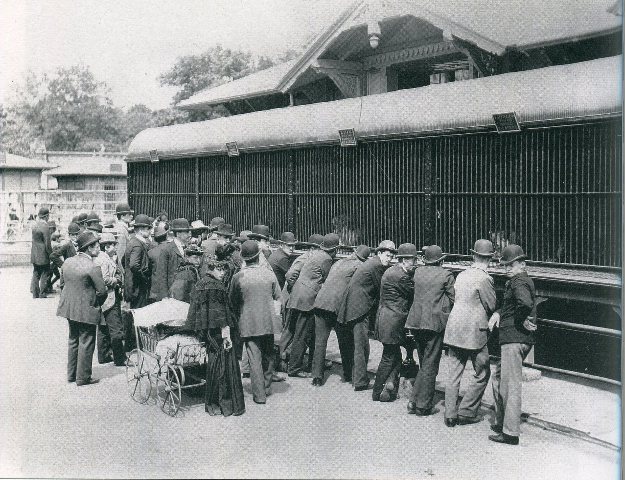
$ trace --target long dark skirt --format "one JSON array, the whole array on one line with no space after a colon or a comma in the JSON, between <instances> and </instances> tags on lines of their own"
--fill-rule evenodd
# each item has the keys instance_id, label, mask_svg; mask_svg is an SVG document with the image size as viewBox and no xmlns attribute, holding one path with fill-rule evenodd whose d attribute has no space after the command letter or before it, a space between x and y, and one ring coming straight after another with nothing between
<instances>
[{"instance_id":1,"label":"long dark skirt","mask_svg":"<svg viewBox=\"0 0 625 480\"><path fill-rule=\"evenodd\" d=\"M210 415L217 415L222 414L226 416L243 414L245 410L244 396L239 365L234 347L227 351L223 348L221 335L219 330L211 330L207 336L207 359L205 409Z\"/></svg>"}]
</instances>

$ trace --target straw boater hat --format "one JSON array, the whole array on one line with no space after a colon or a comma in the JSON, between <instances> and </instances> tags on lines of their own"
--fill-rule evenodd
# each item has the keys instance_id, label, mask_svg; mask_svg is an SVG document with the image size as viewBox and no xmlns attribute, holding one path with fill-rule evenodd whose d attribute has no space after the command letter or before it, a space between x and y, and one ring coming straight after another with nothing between
<instances>
[{"instance_id":1,"label":"straw boater hat","mask_svg":"<svg viewBox=\"0 0 625 480\"><path fill-rule=\"evenodd\" d=\"M413 258L417 256L417 249L415 245L411 243L406 243L402 244L398 247L396 257L400 258L404 258L411 257Z\"/></svg>"},{"instance_id":2,"label":"straw boater hat","mask_svg":"<svg viewBox=\"0 0 625 480\"><path fill-rule=\"evenodd\" d=\"M209 227L204 224L202 220L196 220L192 222L191 223L191 230L195 232L200 231L208 231Z\"/></svg>"},{"instance_id":3,"label":"straw boater hat","mask_svg":"<svg viewBox=\"0 0 625 480\"><path fill-rule=\"evenodd\" d=\"M105 232L107 233L103 233L99 241L101 245L108 244L113 244L117 243L115 236L111 233Z\"/></svg>"},{"instance_id":4,"label":"straw boater hat","mask_svg":"<svg viewBox=\"0 0 625 480\"><path fill-rule=\"evenodd\" d=\"M244 261L252 260L258 257L260 253L260 249L258 243L252 240L246 240L241 247L241 256Z\"/></svg>"},{"instance_id":5,"label":"straw boater hat","mask_svg":"<svg viewBox=\"0 0 625 480\"><path fill-rule=\"evenodd\" d=\"M425 248L424 257L424 263L428 264L432 264L437 263L447 256L442 252L442 248L437 245L431 245Z\"/></svg>"},{"instance_id":6,"label":"straw boater hat","mask_svg":"<svg viewBox=\"0 0 625 480\"><path fill-rule=\"evenodd\" d=\"M522 248L518 245L514 244L511 244L504 248L502 253L502 257L500 259L500 264L505 265L511 264L512 262L520 260L525 260L527 257L524 252Z\"/></svg>"},{"instance_id":7,"label":"straw boater hat","mask_svg":"<svg viewBox=\"0 0 625 480\"><path fill-rule=\"evenodd\" d=\"M491 241L484 239L479 239L474 243L474 248L469 250L474 254L486 257L492 257L495 253L493 245Z\"/></svg>"}]
</instances>

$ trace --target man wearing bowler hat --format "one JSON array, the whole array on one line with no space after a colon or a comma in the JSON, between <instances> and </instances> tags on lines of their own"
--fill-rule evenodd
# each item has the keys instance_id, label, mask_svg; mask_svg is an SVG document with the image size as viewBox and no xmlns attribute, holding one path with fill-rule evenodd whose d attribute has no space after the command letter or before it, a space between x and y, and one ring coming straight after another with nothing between
<instances>
[{"instance_id":1,"label":"man wearing bowler hat","mask_svg":"<svg viewBox=\"0 0 625 480\"><path fill-rule=\"evenodd\" d=\"M506 273L510 279L506 282L502 307L494 313L489 322L490 330L498 326L499 332L499 343L501 347L501 358L495 365L492 384L495 407L495 424L490 427L497 434L488 436L494 442L515 445L519 443L522 391L522 364L535 342L536 321L535 290L533 280L527 275L525 260L527 258L523 250L519 245L512 244L504 248L500 262L506 268Z\"/></svg>"},{"instance_id":2,"label":"man wearing bowler hat","mask_svg":"<svg viewBox=\"0 0 625 480\"><path fill-rule=\"evenodd\" d=\"M259 264L269 270L273 273L273 270L268 261L268 259L271 253L270 245L271 235L269 226L258 224L260 225L254 225L250 234L248 234L248 238L257 242L258 243L261 254L259 258Z\"/></svg>"},{"instance_id":3,"label":"man wearing bowler hat","mask_svg":"<svg viewBox=\"0 0 625 480\"><path fill-rule=\"evenodd\" d=\"M98 224L102 222L96 212L92 211L87 216L87 217L85 221L85 225L87 228L91 225L94 224Z\"/></svg>"},{"instance_id":4,"label":"man wearing bowler hat","mask_svg":"<svg viewBox=\"0 0 625 480\"><path fill-rule=\"evenodd\" d=\"M314 333L315 329L314 304L317 295L329 273L339 244L339 236L333 233L325 235L319 250L312 253L303 266L299 276L292 289L290 299L290 306L295 322L295 326L288 369L289 377L298 377L307 378L311 375L304 371L303 364L304 355L307 348L309 352L308 365L308 370L312 370L312 362L314 354L315 344Z\"/></svg>"},{"instance_id":5,"label":"man wearing bowler hat","mask_svg":"<svg viewBox=\"0 0 625 480\"><path fill-rule=\"evenodd\" d=\"M266 397L271 394L271 387L274 370L274 336L273 317L275 313L274 306L274 301L280 299L280 291L275 275L267 275L266 269L260 266L258 259L261 255L258 243L252 240L246 240L241 247L241 255L246 264L245 268L236 273L232 279L229 291L230 300L238 322L240 334L245 344L245 350L249 359L250 376L254 401L259 404L266 404Z\"/></svg>"},{"instance_id":6,"label":"man wearing bowler hat","mask_svg":"<svg viewBox=\"0 0 625 480\"><path fill-rule=\"evenodd\" d=\"M425 248L424 257L424 265L416 270L413 278L414 284L414 295L412 305L408 314L405 327L413 333L419 360L420 367L410 394L407 407L408 413L423 416L431 415L438 412L434 407L435 383L438 372L443 346L443 338L448 316L454 303L455 295L455 280L453 274L441 266L445 256L438 245L431 245Z\"/></svg>"},{"instance_id":7,"label":"man wearing bowler hat","mask_svg":"<svg viewBox=\"0 0 625 480\"><path fill-rule=\"evenodd\" d=\"M82 231L86 230L87 224L88 214L84 212L81 212L77 217L76 223L80 226Z\"/></svg>"},{"instance_id":8,"label":"man wearing bowler hat","mask_svg":"<svg viewBox=\"0 0 625 480\"><path fill-rule=\"evenodd\" d=\"M68 382L75 382L79 386L98 382L91 377L92 369L92 361L96 338L96 329L102 315L100 306L107 297L107 289L103 279L101 270L92 260L99 255L100 249L97 238L90 231L84 231L78 238L77 242L79 251L77 255L68 259L63 265L63 276L65 280L65 286L62 292L57 310L57 316L67 318L69 325L68 358L67 378Z\"/></svg>"},{"instance_id":9,"label":"man wearing bowler hat","mask_svg":"<svg viewBox=\"0 0 625 480\"><path fill-rule=\"evenodd\" d=\"M400 369L402 362L402 357L400 346L405 344L404 326L413 299L414 289L412 278L414 272L417 253L416 245L409 243L399 245L396 256L398 260L397 264L387 269L381 278L379 307L377 311L375 330L376 337L383 345L383 351L377 371L373 388L372 397L373 401L394 401L397 397L399 386Z\"/></svg>"},{"instance_id":10,"label":"man wearing bowler hat","mask_svg":"<svg viewBox=\"0 0 625 480\"><path fill-rule=\"evenodd\" d=\"M70 223L68 227L68 233L69 239L65 242L54 248L50 257L51 261L59 270L67 259L76 255L78 251L77 246L77 240L81 230L79 226L75 223ZM62 273L61 278L60 286L63 287Z\"/></svg>"},{"instance_id":11,"label":"man wearing bowler hat","mask_svg":"<svg viewBox=\"0 0 625 480\"><path fill-rule=\"evenodd\" d=\"M136 217L134 225L135 234L130 240L126 248L124 260L125 272L124 298L130 303L130 308L140 308L148 304L151 275L148 252L150 231L152 227L152 219L145 214L141 214Z\"/></svg>"},{"instance_id":12,"label":"man wearing bowler hat","mask_svg":"<svg viewBox=\"0 0 625 480\"><path fill-rule=\"evenodd\" d=\"M343 371L343 378L345 382L351 382L353 362L353 342L346 336L352 334L336 322L337 312L343 295L357 267L369 258L370 252L369 246L361 245L348 257L340 260L333 265L326 279L316 297L314 305L315 323L315 346L312 370L312 386L322 386L323 382L327 344L331 329L334 328L337 336Z\"/></svg>"},{"instance_id":13,"label":"man wearing bowler hat","mask_svg":"<svg viewBox=\"0 0 625 480\"><path fill-rule=\"evenodd\" d=\"M191 232L192 238L197 239L197 243L200 247L208 237L209 227L204 224L202 220L199 219L191 222Z\"/></svg>"},{"instance_id":14,"label":"man wearing bowler hat","mask_svg":"<svg viewBox=\"0 0 625 480\"><path fill-rule=\"evenodd\" d=\"M156 245L148 251L148 255L150 263L150 268L152 273L151 280L151 284L149 297L150 301L155 302L159 301L168 296L169 285L167 281L168 259L165 250L170 248L170 242L167 242L168 231L162 226L157 226L154 231L154 238Z\"/></svg>"},{"instance_id":15,"label":"man wearing bowler hat","mask_svg":"<svg viewBox=\"0 0 625 480\"><path fill-rule=\"evenodd\" d=\"M185 250L191 237L191 229L188 220L184 218L177 218L172 221L170 230L173 232L173 240L167 243L162 252L163 257L162 262L164 269L159 270L159 288L166 297L173 284L175 275L181 265L185 265Z\"/></svg>"},{"instance_id":16,"label":"man wearing bowler hat","mask_svg":"<svg viewBox=\"0 0 625 480\"><path fill-rule=\"evenodd\" d=\"M98 363L106 363L112 359L116 366L124 366L126 358L124 351L124 330L122 322L120 300L121 302L122 273L116 258L116 246L117 242L113 234L106 232L100 238L100 245L103 249L94 260L94 264L100 267L104 282L107 288L107 297L102 305L103 321L98 326L97 341Z\"/></svg>"},{"instance_id":17,"label":"man wearing bowler hat","mask_svg":"<svg viewBox=\"0 0 625 480\"><path fill-rule=\"evenodd\" d=\"M45 292L48 285L51 273L50 266L50 255L52 254L51 237L50 229L47 222L49 218L49 209L46 207L41 207L38 212L38 218L36 223L32 229L31 262L33 265L33 272L30 291L31 291L33 298L46 298Z\"/></svg>"},{"instance_id":18,"label":"man wearing bowler hat","mask_svg":"<svg viewBox=\"0 0 625 480\"><path fill-rule=\"evenodd\" d=\"M368 334L370 318L377 312L381 280L385 270L389 267L394 255L397 251L393 242L389 240L383 240L376 249L376 255L368 259L357 268L342 298L336 321L349 330L354 353L352 381L355 391L363 391L369 389L369 380L367 372L367 365L370 351Z\"/></svg>"},{"instance_id":19,"label":"man wearing bowler hat","mask_svg":"<svg viewBox=\"0 0 625 480\"><path fill-rule=\"evenodd\" d=\"M455 303L449 315L443 342L449 346L449 376L445 392L445 424L449 427L477 423L484 419L478 413L482 398L490 376L489 353L487 343L488 321L495 309L496 303L496 296L493 279L486 271L494 252L493 244L488 240L481 239L476 241L473 250L473 264L457 276L455 283ZM458 406L459 389L466 363L470 358L476 374L471 376L464 396Z\"/></svg>"},{"instance_id":20,"label":"man wearing bowler hat","mask_svg":"<svg viewBox=\"0 0 625 480\"><path fill-rule=\"evenodd\" d=\"M202 247L204 254L209 255L215 255L215 249L218 243L217 238L217 234L215 233L221 225L225 224L224 218L220 217L215 217L211 219L208 228L208 238L202 242Z\"/></svg>"},{"instance_id":21,"label":"man wearing bowler hat","mask_svg":"<svg viewBox=\"0 0 625 480\"><path fill-rule=\"evenodd\" d=\"M129 229L128 227L133 219L133 214L134 212L127 203L121 203L116 206L116 220L113 226L117 234L117 259L123 269L122 263L124 259L127 245L130 238Z\"/></svg>"},{"instance_id":22,"label":"man wearing bowler hat","mask_svg":"<svg viewBox=\"0 0 625 480\"><path fill-rule=\"evenodd\" d=\"M276 276L281 289L284 287L286 274L295 259L292 256L297 240L292 232L283 232L279 241L279 248L278 248L272 252L268 259L269 263L273 270Z\"/></svg>"}]
</instances>

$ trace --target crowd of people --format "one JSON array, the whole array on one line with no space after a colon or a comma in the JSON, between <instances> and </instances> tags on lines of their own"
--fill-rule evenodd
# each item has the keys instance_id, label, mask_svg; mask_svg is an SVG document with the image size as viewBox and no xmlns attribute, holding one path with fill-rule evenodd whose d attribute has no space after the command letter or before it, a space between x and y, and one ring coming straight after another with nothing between
<instances>
[{"instance_id":1,"label":"crowd of people","mask_svg":"<svg viewBox=\"0 0 625 480\"><path fill-rule=\"evenodd\" d=\"M337 260L340 239L337 234L313 235L305 242L298 242L293 233L285 232L273 240L269 226L259 224L237 235L223 218L215 217L208 224L179 217L170 221L164 211L155 218L133 212L127 203L116 206L116 222L103 226L96 213L77 215L67 229L67 242L51 241L56 227L48 223L49 211L42 207L32 233L32 297L41 298L59 281L61 290L57 314L69 321L67 380L80 386L98 382L92 378L92 359L96 346L98 362L122 366L137 344L130 311L170 297L190 304L183 330L193 332L207 347L205 406L209 414L238 415L246 412L241 377L250 377L253 402L264 405L272 392L272 383L292 379L309 379L314 387L323 387L330 363L326 358L328 339L333 328L338 341L344 383L351 383L355 392L371 391L372 401L389 402L397 400L403 360L400 346L405 348L411 361L415 349L420 363L408 397L407 414L429 416L440 412L435 406L435 383L445 345L451 370L445 389L444 425L453 427L482 422L479 407L491 374L489 347L495 339L502 351L493 371L492 385L495 401L495 422L490 440L515 446L519 441L521 409L522 363L535 341L535 288L526 270L524 250L516 244L505 247L499 260L509 276L502 301L498 306L493 280L486 269L496 253L490 240L478 239L472 249L473 263L456 277L442 265L446 255L438 245L422 247L422 261L418 261L417 245L383 240L375 249L362 244L351 248L352 253ZM382 356L372 385L367 370L371 338L383 343ZM463 397L459 401L459 385L469 358L474 369Z\"/></svg>"}]
</instances>

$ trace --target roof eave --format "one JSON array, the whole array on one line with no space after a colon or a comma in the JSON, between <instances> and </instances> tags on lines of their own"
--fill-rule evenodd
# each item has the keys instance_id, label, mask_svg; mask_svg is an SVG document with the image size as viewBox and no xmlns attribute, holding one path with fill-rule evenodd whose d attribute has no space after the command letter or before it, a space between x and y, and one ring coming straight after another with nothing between
<instances>
[{"instance_id":1,"label":"roof eave","mask_svg":"<svg viewBox=\"0 0 625 480\"><path fill-rule=\"evenodd\" d=\"M223 97L218 99L195 103L183 104L182 103L175 106L177 108L181 110L201 110L207 107L235 101L246 100L263 96L283 93L282 91L274 89L269 89L264 91L254 92L249 94L239 95L231 97Z\"/></svg>"},{"instance_id":2,"label":"roof eave","mask_svg":"<svg viewBox=\"0 0 625 480\"><path fill-rule=\"evenodd\" d=\"M618 26L610 29L591 32L581 35L575 35L567 37L553 39L545 41L536 42L518 45L513 46L519 49L526 50L548 47L559 44L581 41L606 35L615 34L622 30L622 26Z\"/></svg>"}]
</instances>

